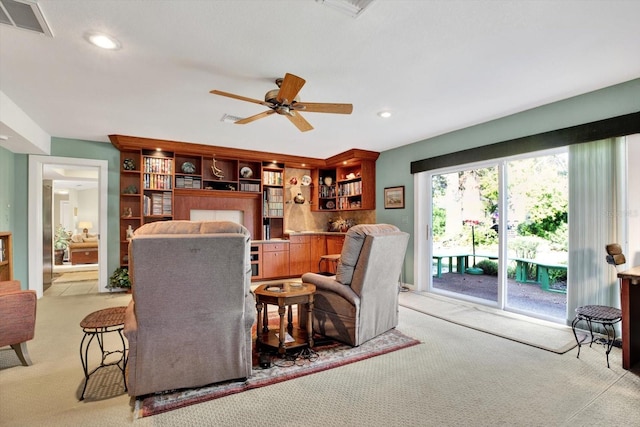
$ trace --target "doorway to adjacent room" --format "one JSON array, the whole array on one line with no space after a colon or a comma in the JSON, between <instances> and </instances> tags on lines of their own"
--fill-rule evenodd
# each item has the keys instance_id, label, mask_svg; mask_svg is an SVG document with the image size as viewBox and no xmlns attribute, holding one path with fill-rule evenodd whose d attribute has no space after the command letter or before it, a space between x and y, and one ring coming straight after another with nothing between
<instances>
[{"instance_id":1,"label":"doorway to adjacent room","mask_svg":"<svg viewBox=\"0 0 640 427\"><path fill-rule=\"evenodd\" d=\"M81 233L97 240L97 256L93 267L85 264L76 268L70 260L67 246L65 258L68 265L56 266L60 268L84 270L89 269L97 269L97 292L106 291L107 269L107 194L108 184L107 179L108 161L101 160L40 156L29 156L29 223L31 224L29 236L29 288L37 291L39 297L44 295L45 274L54 274L53 255L53 238L56 226L63 226L66 232L76 237ZM69 192L69 186L77 189L83 187L82 193L78 192L72 196L56 193L56 189ZM86 186L96 188L90 191ZM64 209L64 205L72 209ZM86 178L90 175L96 178Z\"/></svg>"}]
</instances>

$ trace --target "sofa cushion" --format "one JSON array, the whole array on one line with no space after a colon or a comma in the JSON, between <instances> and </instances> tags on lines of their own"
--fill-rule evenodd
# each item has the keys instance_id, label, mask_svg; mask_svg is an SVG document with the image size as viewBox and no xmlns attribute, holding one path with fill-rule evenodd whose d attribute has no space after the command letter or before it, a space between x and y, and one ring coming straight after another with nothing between
<instances>
[{"instance_id":1,"label":"sofa cushion","mask_svg":"<svg viewBox=\"0 0 640 427\"><path fill-rule=\"evenodd\" d=\"M387 224L360 224L350 228L346 234L344 243L336 274L336 280L345 285L350 285L352 281L355 267L359 257L366 235L382 234L399 231L398 227Z\"/></svg>"}]
</instances>

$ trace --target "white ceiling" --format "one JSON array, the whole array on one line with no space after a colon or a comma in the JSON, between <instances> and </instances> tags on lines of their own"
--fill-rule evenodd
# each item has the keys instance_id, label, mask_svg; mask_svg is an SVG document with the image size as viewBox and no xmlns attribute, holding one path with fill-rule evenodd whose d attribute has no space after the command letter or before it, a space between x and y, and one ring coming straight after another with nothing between
<instances>
[{"instance_id":1,"label":"white ceiling","mask_svg":"<svg viewBox=\"0 0 640 427\"><path fill-rule=\"evenodd\" d=\"M358 18L352 18L313 0L220 0L214 1L178 0L151 1L135 0L38 0L54 38L0 25L0 90L51 136L106 142L112 133L324 158L353 147L381 151L393 148L640 77L640 1L572 1L568 0L534 1L375 0ZM353 103L353 115L310 113L302 114L316 129L302 134L285 118L274 114L245 126L221 122L223 114L246 117L265 110L259 105L209 94L212 88L260 99L287 71L307 80L300 93L301 101ZM91 30L106 32L120 39L122 50L103 51L87 43L82 35ZM375 114L384 109L394 113L390 119L381 119Z\"/></svg>"},{"instance_id":2,"label":"white ceiling","mask_svg":"<svg viewBox=\"0 0 640 427\"><path fill-rule=\"evenodd\" d=\"M73 190L80 191L98 188L99 173L98 168L89 166L85 167L77 166L49 164L43 165L43 179L53 180L54 184L54 191L67 190L65 191Z\"/></svg>"}]
</instances>

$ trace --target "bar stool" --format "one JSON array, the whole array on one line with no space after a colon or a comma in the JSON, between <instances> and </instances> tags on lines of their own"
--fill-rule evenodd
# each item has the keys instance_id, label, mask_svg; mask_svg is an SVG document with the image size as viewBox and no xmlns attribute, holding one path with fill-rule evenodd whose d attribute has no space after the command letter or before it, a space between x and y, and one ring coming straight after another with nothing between
<instances>
[{"instance_id":1,"label":"bar stool","mask_svg":"<svg viewBox=\"0 0 640 427\"><path fill-rule=\"evenodd\" d=\"M330 265L331 261L334 265L334 274L337 269L338 263L341 255L339 254L329 254L325 255L322 255L319 260L318 268L318 272L323 273L322 267L322 263L324 262L326 263L330 263L327 265Z\"/></svg>"}]
</instances>

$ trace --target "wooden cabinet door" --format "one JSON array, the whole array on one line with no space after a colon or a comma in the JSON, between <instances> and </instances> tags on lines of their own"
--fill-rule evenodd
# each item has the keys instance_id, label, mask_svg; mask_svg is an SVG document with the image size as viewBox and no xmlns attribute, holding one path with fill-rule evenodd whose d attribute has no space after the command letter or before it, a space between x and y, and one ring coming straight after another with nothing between
<instances>
[{"instance_id":1,"label":"wooden cabinet door","mask_svg":"<svg viewBox=\"0 0 640 427\"><path fill-rule=\"evenodd\" d=\"M320 271L319 266L320 257L327 253L326 243L326 239L324 235L314 235L310 237L310 265L311 271L316 272Z\"/></svg>"},{"instance_id":2,"label":"wooden cabinet door","mask_svg":"<svg viewBox=\"0 0 640 427\"><path fill-rule=\"evenodd\" d=\"M289 276L289 244L288 243L267 243L263 244L262 262L263 278L266 279L284 277Z\"/></svg>"},{"instance_id":3,"label":"wooden cabinet door","mask_svg":"<svg viewBox=\"0 0 640 427\"><path fill-rule=\"evenodd\" d=\"M290 253L289 257L290 261L290 276L299 276L307 272L313 271L311 268L311 236L290 236Z\"/></svg>"},{"instance_id":4,"label":"wooden cabinet door","mask_svg":"<svg viewBox=\"0 0 640 427\"><path fill-rule=\"evenodd\" d=\"M344 235L327 235L326 238L327 254L340 254L342 251L342 247L344 243Z\"/></svg>"}]
</instances>

